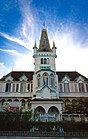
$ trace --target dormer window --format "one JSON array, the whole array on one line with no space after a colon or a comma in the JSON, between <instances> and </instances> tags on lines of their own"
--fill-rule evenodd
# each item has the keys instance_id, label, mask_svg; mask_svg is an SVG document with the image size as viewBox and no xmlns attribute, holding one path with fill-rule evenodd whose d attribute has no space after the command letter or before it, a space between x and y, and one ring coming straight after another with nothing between
<instances>
[{"instance_id":1,"label":"dormer window","mask_svg":"<svg viewBox=\"0 0 88 139\"><path fill-rule=\"evenodd\" d=\"M13 77L10 75L6 77L5 80L6 81L13 81Z\"/></svg>"},{"instance_id":2,"label":"dormer window","mask_svg":"<svg viewBox=\"0 0 88 139\"><path fill-rule=\"evenodd\" d=\"M79 90L79 92L84 92L84 78L81 76L80 75L77 79Z\"/></svg>"},{"instance_id":3,"label":"dormer window","mask_svg":"<svg viewBox=\"0 0 88 139\"><path fill-rule=\"evenodd\" d=\"M28 78L23 74L19 79L21 81L27 81Z\"/></svg>"},{"instance_id":4,"label":"dormer window","mask_svg":"<svg viewBox=\"0 0 88 139\"><path fill-rule=\"evenodd\" d=\"M66 74L65 77L61 80L65 82L69 82L70 80L70 79Z\"/></svg>"},{"instance_id":5,"label":"dormer window","mask_svg":"<svg viewBox=\"0 0 88 139\"><path fill-rule=\"evenodd\" d=\"M81 76L80 76L76 78L77 82L84 82L84 78Z\"/></svg>"}]
</instances>

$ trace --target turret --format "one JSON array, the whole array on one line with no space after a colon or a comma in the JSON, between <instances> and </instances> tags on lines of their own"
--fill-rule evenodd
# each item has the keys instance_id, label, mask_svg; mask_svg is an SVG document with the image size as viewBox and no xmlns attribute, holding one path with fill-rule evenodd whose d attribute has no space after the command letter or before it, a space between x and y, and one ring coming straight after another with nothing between
<instances>
[{"instance_id":1,"label":"turret","mask_svg":"<svg viewBox=\"0 0 88 139\"><path fill-rule=\"evenodd\" d=\"M36 54L37 52L36 40L33 48L34 50L33 58Z\"/></svg>"},{"instance_id":2,"label":"turret","mask_svg":"<svg viewBox=\"0 0 88 139\"><path fill-rule=\"evenodd\" d=\"M53 53L55 56L56 57L57 57L56 53L56 49L57 49L55 45L55 42L53 40L53 45L52 49Z\"/></svg>"}]
</instances>

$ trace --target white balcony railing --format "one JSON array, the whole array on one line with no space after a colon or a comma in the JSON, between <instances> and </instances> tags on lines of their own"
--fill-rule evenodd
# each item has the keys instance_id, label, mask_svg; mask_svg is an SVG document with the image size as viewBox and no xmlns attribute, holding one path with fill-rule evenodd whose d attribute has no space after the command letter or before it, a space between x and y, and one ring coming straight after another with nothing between
<instances>
[{"instance_id":1,"label":"white balcony railing","mask_svg":"<svg viewBox=\"0 0 88 139\"><path fill-rule=\"evenodd\" d=\"M63 92L59 93L59 96L62 97L88 97L88 92Z\"/></svg>"},{"instance_id":2,"label":"white balcony railing","mask_svg":"<svg viewBox=\"0 0 88 139\"><path fill-rule=\"evenodd\" d=\"M19 97L17 98L22 97L32 97L33 94L32 93L28 93L22 92L23 93L16 92L18 93L9 92L11 93L5 92L0 92L0 98L8 97L6 98L11 97Z\"/></svg>"}]
</instances>

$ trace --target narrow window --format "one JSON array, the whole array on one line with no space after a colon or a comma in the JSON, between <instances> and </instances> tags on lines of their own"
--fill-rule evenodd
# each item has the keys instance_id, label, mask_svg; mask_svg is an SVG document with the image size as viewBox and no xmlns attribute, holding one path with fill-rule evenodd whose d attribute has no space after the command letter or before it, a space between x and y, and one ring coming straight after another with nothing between
<instances>
[{"instance_id":1,"label":"narrow window","mask_svg":"<svg viewBox=\"0 0 88 139\"><path fill-rule=\"evenodd\" d=\"M6 92L10 92L11 87L11 83L6 83Z\"/></svg>"},{"instance_id":2,"label":"narrow window","mask_svg":"<svg viewBox=\"0 0 88 139\"><path fill-rule=\"evenodd\" d=\"M77 86L77 82L76 84L75 82L74 87L75 92L78 92Z\"/></svg>"},{"instance_id":3,"label":"narrow window","mask_svg":"<svg viewBox=\"0 0 88 139\"><path fill-rule=\"evenodd\" d=\"M79 83L79 92L84 92L84 84L83 83Z\"/></svg>"},{"instance_id":4,"label":"narrow window","mask_svg":"<svg viewBox=\"0 0 88 139\"><path fill-rule=\"evenodd\" d=\"M25 92L26 87L25 84L26 83L21 83L21 89L20 87L21 92Z\"/></svg>"},{"instance_id":5,"label":"narrow window","mask_svg":"<svg viewBox=\"0 0 88 139\"><path fill-rule=\"evenodd\" d=\"M15 92L15 84L13 84L12 91L13 92Z\"/></svg>"},{"instance_id":6,"label":"narrow window","mask_svg":"<svg viewBox=\"0 0 88 139\"><path fill-rule=\"evenodd\" d=\"M69 84L71 85L71 92L74 92L74 84L73 83Z\"/></svg>"},{"instance_id":7,"label":"narrow window","mask_svg":"<svg viewBox=\"0 0 88 139\"><path fill-rule=\"evenodd\" d=\"M86 92L88 92L88 84L86 84Z\"/></svg>"},{"instance_id":8,"label":"narrow window","mask_svg":"<svg viewBox=\"0 0 88 139\"><path fill-rule=\"evenodd\" d=\"M16 92L19 92L19 84L16 84Z\"/></svg>"},{"instance_id":9,"label":"narrow window","mask_svg":"<svg viewBox=\"0 0 88 139\"><path fill-rule=\"evenodd\" d=\"M69 83L64 83L64 90L65 92L69 92Z\"/></svg>"},{"instance_id":10,"label":"narrow window","mask_svg":"<svg viewBox=\"0 0 88 139\"><path fill-rule=\"evenodd\" d=\"M49 58L47 58L47 64L50 64Z\"/></svg>"},{"instance_id":11,"label":"narrow window","mask_svg":"<svg viewBox=\"0 0 88 139\"><path fill-rule=\"evenodd\" d=\"M63 84L59 84L59 86L60 90L58 91L63 92L62 85Z\"/></svg>"},{"instance_id":12,"label":"narrow window","mask_svg":"<svg viewBox=\"0 0 88 139\"><path fill-rule=\"evenodd\" d=\"M47 64L47 60L48 59L44 58L44 64Z\"/></svg>"},{"instance_id":13,"label":"narrow window","mask_svg":"<svg viewBox=\"0 0 88 139\"><path fill-rule=\"evenodd\" d=\"M43 58L41 58L41 64L43 64Z\"/></svg>"},{"instance_id":14,"label":"narrow window","mask_svg":"<svg viewBox=\"0 0 88 139\"><path fill-rule=\"evenodd\" d=\"M40 74L38 74L37 79L37 85L39 88L40 84Z\"/></svg>"},{"instance_id":15,"label":"narrow window","mask_svg":"<svg viewBox=\"0 0 88 139\"><path fill-rule=\"evenodd\" d=\"M27 84L27 89L29 93L30 91L30 84Z\"/></svg>"},{"instance_id":16,"label":"narrow window","mask_svg":"<svg viewBox=\"0 0 88 139\"><path fill-rule=\"evenodd\" d=\"M54 75L52 73L50 76L50 85L53 86L54 86Z\"/></svg>"},{"instance_id":17,"label":"narrow window","mask_svg":"<svg viewBox=\"0 0 88 139\"><path fill-rule=\"evenodd\" d=\"M33 92L33 84L31 84L31 92Z\"/></svg>"}]
</instances>

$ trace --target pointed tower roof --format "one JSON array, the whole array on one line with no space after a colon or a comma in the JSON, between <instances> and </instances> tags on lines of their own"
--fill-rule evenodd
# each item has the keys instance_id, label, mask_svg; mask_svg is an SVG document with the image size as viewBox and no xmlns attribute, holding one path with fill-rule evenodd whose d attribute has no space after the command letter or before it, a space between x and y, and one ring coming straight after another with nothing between
<instances>
[{"instance_id":1,"label":"pointed tower roof","mask_svg":"<svg viewBox=\"0 0 88 139\"><path fill-rule=\"evenodd\" d=\"M33 49L38 47L36 45L36 40L33 48Z\"/></svg>"},{"instance_id":2,"label":"pointed tower roof","mask_svg":"<svg viewBox=\"0 0 88 139\"><path fill-rule=\"evenodd\" d=\"M50 48L49 40L48 39L47 30L46 29L42 29L40 40L39 48L38 51L41 52L51 52L52 50Z\"/></svg>"},{"instance_id":3,"label":"pointed tower roof","mask_svg":"<svg viewBox=\"0 0 88 139\"><path fill-rule=\"evenodd\" d=\"M53 46L52 50L53 48L57 49L55 45L55 42L53 40Z\"/></svg>"}]
</instances>

